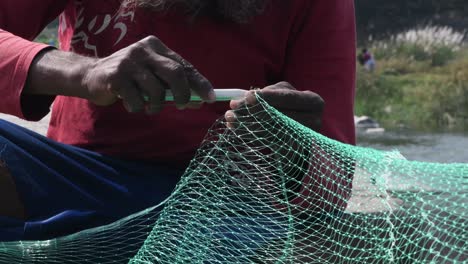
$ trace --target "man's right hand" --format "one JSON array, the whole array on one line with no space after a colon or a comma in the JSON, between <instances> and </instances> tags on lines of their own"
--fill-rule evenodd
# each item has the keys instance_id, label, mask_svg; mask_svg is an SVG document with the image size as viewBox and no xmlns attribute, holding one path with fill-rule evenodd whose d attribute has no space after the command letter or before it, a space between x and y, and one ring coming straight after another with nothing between
<instances>
[{"instance_id":1,"label":"man's right hand","mask_svg":"<svg viewBox=\"0 0 468 264\"><path fill-rule=\"evenodd\" d=\"M145 111L150 114L159 112L163 106L166 89L170 89L173 95L176 106L181 109L187 106L192 92L196 93L206 102L212 102L216 99L213 88L209 81L204 77L188 62L179 55L167 47L156 37L150 36L114 53L107 57L96 59L82 56L68 52L53 50L47 50L38 55L31 67L28 77L27 86L22 92L28 94L41 94L74 96L84 98L98 105L106 106L114 103L120 98L129 112L138 112Z\"/></svg>"},{"instance_id":2,"label":"man's right hand","mask_svg":"<svg viewBox=\"0 0 468 264\"><path fill-rule=\"evenodd\" d=\"M195 92L207 103L215 100L213 89L209 81L205 78L189 63L173 51L168 48L156 37L151 36L144 39L107 57L97 60L88 70L82 84L87 88L91 101L98 105L108 105L113 103L120 97L129 112L139 112L145 109L149 113L159 112L162 108L165 96L165 90L170 89L173 93L176 106L183 109L189 102L191 91ZM144 97L150 98L146 103Z\"/></svg>"}]
</instances>

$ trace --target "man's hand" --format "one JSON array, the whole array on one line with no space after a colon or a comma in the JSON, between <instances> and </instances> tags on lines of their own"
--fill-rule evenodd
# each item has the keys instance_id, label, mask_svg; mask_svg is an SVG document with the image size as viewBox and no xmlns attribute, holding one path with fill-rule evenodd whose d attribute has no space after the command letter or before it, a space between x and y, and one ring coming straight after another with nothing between
<instances>
[{"instance_id":1,"label":"man's hand","mask_svg":"<svg viewBox=\"0 0 468 264\"><path fill-rule=\"evenodd\" d=\"M257 154L263 155L261 159L253 159L251 164L269 164L273 167L269 167L264 171L273 171L277 168L280 168L289 175L285 183L288 200L294 199L300 192L304 178L308 175L312 151L317 150L313 147L314 142L308 142L306 138L282 125L271 119L271 115L265 111L264 107L257 102L257 96L284 114L307 127L316 131L320 130L324 101L320 96L310 91L298 91L288 83L282 82L259 90L249 91L244 99L231 101L230 105L232 109L226 112L225 117L228 127L234 131L236 138L249 146ZM273 180L273 186L283 186L278 182L284 179L272 177L268 180ZM284 192L277 198L284 199ZM252 156L247 154L246 158ZM259 177L264 176L260 173ZM262 179L263 183L267 181Z\"/></svg>"},{"instance_id":2,"label":"man's hand","mask_svg":"<svg viewBox=\"0 0 468 264\"><path fill-rule=\"evenodd\" d=\"M324 101L320 96L310 91L298 91L287 82L282 82L266 87L260 90L252 91L248 92L245 98L241 100L235 100L231 101L230 106L232 110L227 111L225 115L228 127L235 127L235 123L243 120L237 120L238 117L247 115L247 109L252 113L254 113L262 110L257 105L257 98L255 93L272 106L284 114L302 124L316 131L320 130Z\"/></svg>"},{"instance_id":3,"label":"man's hand","mask_svg":"<svg viewBox=\"0 0 468 264\"><path fill-rule=\"evenodd\" d=\"M206 102L215 102L215 95L212 86L209 81L198 72L192 65L162 43L158 38L150 36L107 57L98 59L79 55L71 52L67 52L51 49L46 49L36 56L29 70L27 82L23 91L23 95L60 95L84 98L98 105L106 106L114 103L120 98L129 112L139 112L144 110L148 113L156 113L162 109L165 96L165 90L169 88L174 96L175 105L179 108L192 107L189 103L191 92L195 92Z\"/></svg>"},{"instance_id":4,"label":"man's hand","mask_svg":"<svg viewBox=\"0 0 468 264\"><path fill-rule=\"evenodd\" d=\"M191 91L195 92L206 102L214 101L215 97L213 89L209 81L205 78L189 63L173 51L168 48L156 37L148 37L105 58L97 60L89 69L83 80L83 84L87 89L90 96L89 100L99 105L109 105L115 102L120 97L129 112L139 112L145 109L149 113L159 112L162 108L165 96L165 90L170 89L174 96L175 105L179 108L185 108L189 102ZM146 103L144 97L150 98Z\"/></svg>"}]
</instances>

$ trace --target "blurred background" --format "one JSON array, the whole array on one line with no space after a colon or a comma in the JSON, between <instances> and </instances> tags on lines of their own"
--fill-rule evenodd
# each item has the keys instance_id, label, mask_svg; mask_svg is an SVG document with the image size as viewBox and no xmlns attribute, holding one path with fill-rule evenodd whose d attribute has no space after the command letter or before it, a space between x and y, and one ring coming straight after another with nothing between
<instances>
[{"instance_id":1,"label":"blurred background","mask_svg":"<svg viewBox=\"0 0 468 264\"><path fill-rule=\"evenodd\" d=\"M408 159L424 161L451 162L468 162L468 47L467 43L468 15L468 1L464 0L356 0L356 10L359 53L366 48L373 60L372 65L362 65L358 61L358 77L355 115L358 128L358 141L360 145L383 149L397 149Z\"/></svg>"},{"instance_id":2,"label":"blurred background","mask_svg":"<svg viewBox=\"0 0 468 264\"><path fill-rule=\"evenodd\" d=\"M358 66L355 120L357 127L359 145L387 150L397 149L408 159L412 160L442 162L468 162L468 40L467 36L468 22L468 0L355 0L358 38L358 53L361 57L361 61L357 58L356 62ZM57 45L56 35L58 23L54 21L36 40L53 45Z\"/></svg>"}]
</instances>

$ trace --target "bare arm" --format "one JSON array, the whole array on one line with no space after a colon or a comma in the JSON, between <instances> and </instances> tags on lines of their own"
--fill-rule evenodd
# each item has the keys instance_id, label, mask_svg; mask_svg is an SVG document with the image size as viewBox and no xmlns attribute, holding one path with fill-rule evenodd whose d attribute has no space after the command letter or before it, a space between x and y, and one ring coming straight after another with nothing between
<instances>
[{"instance_id":1,"label":"bare arm","mask_svg":"<svg viewBox=\"0 0 468 264\"><path fill-rule=\"evenodd\" d=\"M49 112L49 107L54 97L43 96L41 97L22 97L21 93L25 84L30 65L37 53L47 47L43 44L31 42L42 30L45 26L55 19L66 7L72 1L63 0L19 1L0 1L0 92L2 95L2 102L0 105L0 112L13 115L30 120L39 120ZM24 104L29 107L23 108Z\"/></svg>"},{"instance_id":2,"label":"bare arm","mask_svg":"<svg viewBox=\"0 0 468 264\"><path fill-rule=\"evenodd\" d=\"M177 106L181 108L187 106L192 91L196 93L206 102L211 102L215 99L213 89L209 81L204 77L189 63L177 54L165 46L161 41L154 37L148 37L107 57L99 59L82 56L68 52L53 50L45 50L38 55L31 65L26 84L23 90L23 94L45 95L61 95L79 97L89 100L98 105L109 105L121 98L129 112L137 112L145 110L148 113L156 113L162 109L165 90L170 89L174 95L174 100ZM148 97L150 102L145 102L144 97Z\"/></svg>"},{"instance_id":3,"label":"bare arm","mask_svg":"<svg viewBox=\"0 0 468 264\"><path fill-rule=\"evenodd\" d=\"M54 49L46 49L39 53L34 59L30 67L26 83L23 89L23 95L61 95L79 97L88 99L90 96L81 86L81 81L86 71L97 59L94 59L78 55L70 52L66 52Z\"/></svg>"}]
</instances>

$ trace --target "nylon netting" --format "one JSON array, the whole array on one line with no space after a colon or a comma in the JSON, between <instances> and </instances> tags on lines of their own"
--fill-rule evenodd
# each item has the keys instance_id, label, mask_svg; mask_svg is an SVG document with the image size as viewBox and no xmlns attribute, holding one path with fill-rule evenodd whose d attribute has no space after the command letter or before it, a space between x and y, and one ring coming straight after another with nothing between
<instances>
[{"instance_id":1,"label":"nylon netting","mask_svg":"<svg viewBox=\"0 0 468 264\"><path fill-rule=\"evenodd\" d=\"M397 152L386 152L346 145L327 138L306 128L272 108L259 98L260 103L254 107L240 111L234 128L227 128L224 119L214 124L172 195L163 203L109 225L88 230L72 235L46 241L27 241L0 243L0 263L146 263L391 263L467 263L467 208L468 164L439 164L408 161Z\"/></svg>"}]
</instances>

